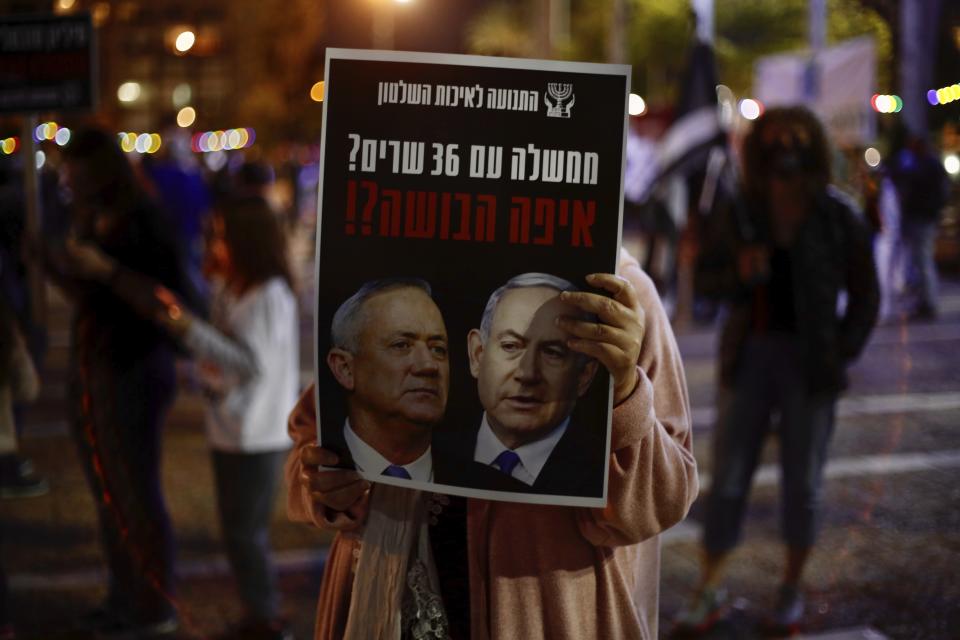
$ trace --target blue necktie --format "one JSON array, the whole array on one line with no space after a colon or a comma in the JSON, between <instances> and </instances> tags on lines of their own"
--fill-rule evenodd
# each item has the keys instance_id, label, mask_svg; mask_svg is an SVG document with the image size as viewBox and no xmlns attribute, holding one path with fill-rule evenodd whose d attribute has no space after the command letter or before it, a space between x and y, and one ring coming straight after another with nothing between
<instances>
[{"instance_id":1,"label":"blue necktie","mask_svg":"<svg viewBox=\"0 0 960 640\"><path fill-rule=\"evenodd\" d=\"M401 466L391 464L382 471L382 475L397 478L407 479L411 479L411 476L405 468Z\"/></svg>"},{"instance_id":2,"label":"blue necktie","mask_svg":"<svg viewBox=\"0 0 960 640\"><path fill-rule=\"evenodd\" d=\"M512 472L516 466L520 463L520 457L513 451L509 450L505 450L500 454L499 454L492 464L498 467L500 471L508 475L512 475Z\"/></svg>"}]
</instances>

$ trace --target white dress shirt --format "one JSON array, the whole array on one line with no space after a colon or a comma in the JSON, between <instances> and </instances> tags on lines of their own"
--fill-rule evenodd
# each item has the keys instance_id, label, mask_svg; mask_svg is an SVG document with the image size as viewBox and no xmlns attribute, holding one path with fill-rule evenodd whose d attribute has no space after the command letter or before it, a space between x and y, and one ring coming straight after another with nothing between
<instances>
[{"instance_id":1,"label":"white dress shirt","mask_svg":"<svg viewBox=\"0 0 960 640\"><path fill-rule=\"evenodd\" d=\"M545 437L530 443L521 446L513 450L518 456L520 461L512 471L511 476L532 487L550 456L553 450L564 434L569 424L570 418L568 417ZM485 465L490 466L499 455L509 448L500 441L490 426L485 412L477 437L474 460Z\"/></svg>"},{"instance_id":2,"label":"white dress shirt","mask_svg":"<svg viewBox=\"0 0 960 640\"><path fill-rule=\"evenodd\" d=\"M353 458L357 470L372 476L380 476L385 469L393 464L372 447L360 438L353 430L347 418L343 428L344 439ZM412 480L424 482L432 482L433 476L431 446L422 455L411 463L404 465L396 465L406 470Z\"/></svg>"}]
</instances>

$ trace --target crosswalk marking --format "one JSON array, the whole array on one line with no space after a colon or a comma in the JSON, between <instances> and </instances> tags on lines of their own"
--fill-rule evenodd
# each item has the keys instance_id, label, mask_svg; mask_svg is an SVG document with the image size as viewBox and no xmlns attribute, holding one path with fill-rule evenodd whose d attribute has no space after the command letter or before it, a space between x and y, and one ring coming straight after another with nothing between
<instances>
[{"instance_id":1,"label":"crosswalk marking","mask_svg":"<svg viewBox=\"0 0 960 640\"><path fill-rule=\"evenodd\" d=\"M960 392L936 392L934 393L906 393L848 397L840 400L837 407L837 417L842 418L872 415L885 415L901 413L946 411L960 409ZM716 410L712 407L697 407L691 411L694 425L701 426L712 426L716 418Z\"/></svg>"}]
</instances>

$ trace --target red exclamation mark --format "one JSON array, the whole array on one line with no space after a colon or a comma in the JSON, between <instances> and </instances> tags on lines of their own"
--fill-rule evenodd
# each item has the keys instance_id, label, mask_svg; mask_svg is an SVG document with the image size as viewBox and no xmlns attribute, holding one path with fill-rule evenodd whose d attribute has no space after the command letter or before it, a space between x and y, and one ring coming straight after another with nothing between
<instances>
[{"instance_id":1,"label":"red exclamation mark","mask_svg":"<svg viewBox=\"0 0 960 640\"><path fill-rule=\"evenodd\" d=\"M372 181L363 181L360 186L367 191L367 200L363 208L362 216L361 229L362 235L367 236L371 235L373 230L373 212L378 200L378 187L376 182Z\"/></svg>"}]
</instances>

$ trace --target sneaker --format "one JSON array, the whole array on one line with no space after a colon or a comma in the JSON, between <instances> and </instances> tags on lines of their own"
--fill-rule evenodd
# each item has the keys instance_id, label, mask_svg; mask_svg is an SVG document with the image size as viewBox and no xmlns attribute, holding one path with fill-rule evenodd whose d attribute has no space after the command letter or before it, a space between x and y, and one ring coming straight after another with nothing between
<instances>
[{"instance_id":1,"label":"sneaker","mask_svg":"<svg viewBox=\"0 0 960 640\"><path fill-rule=\"evenodd\" d=\"M35 472L31 460L13 455L4 459L0 465L0 498L7 499L34 497L45 495L49 492L49 484L45 477Z\"/></svg>"},{"instance_id":2,"label":"sneaker","mask_svg":"<svg viewBox=\"0 0 960 640\"><path fill-rule=\"evenodd\" d=\"M765 635L773 637L788 637L799 633L805 610L805 600L798 586L792 585L782 585L780 590L776 606L772 614L762 627Z\"/></svg>"},{"instance_id":3,"label":"sneaker","mask_svg":"<svg viewBox=\"0 0 960 640\"><path fill-rule=\"evenodd\" d=\"M722 589L705 588L699 592L693 600L689 603L687 608L680 613L675 620L675 625L672 635L676 636L695 635L703 633L712 628L721 618L726 600L726 591Z\"/></svg>"}]
</instances>

